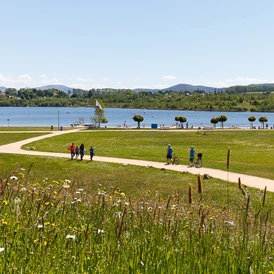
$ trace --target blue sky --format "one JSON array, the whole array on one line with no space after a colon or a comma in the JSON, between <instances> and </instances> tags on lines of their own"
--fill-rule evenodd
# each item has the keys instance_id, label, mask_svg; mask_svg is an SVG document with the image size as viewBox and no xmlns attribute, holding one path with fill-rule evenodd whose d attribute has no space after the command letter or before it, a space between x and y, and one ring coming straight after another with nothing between
<instances>
[{"instance_id":1,"label":"blue sky","mask_svg":"<svg viewBox=\"0 0 274 274\"><path fill-rule=\"evenodd\" d=\"M36 87L52 84L62 84L72 87L85 89L106 87L119 88L154 88L159 89L182 83L220 87L224 87L241 84L245 85L253 83L274 83L273 63L274 57L274 0L268 0L177 0L164 1L160 0L113 0L80 0L76 1L68 0L0 0L0 32L1 36L0 49L0 86L20 88L21 87Z\"/></svg>"}]
</instances>

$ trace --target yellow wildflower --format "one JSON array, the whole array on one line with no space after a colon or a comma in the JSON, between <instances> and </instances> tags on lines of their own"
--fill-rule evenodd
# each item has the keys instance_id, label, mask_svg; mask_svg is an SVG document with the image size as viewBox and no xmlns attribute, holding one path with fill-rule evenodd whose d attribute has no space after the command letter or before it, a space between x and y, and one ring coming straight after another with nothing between
<instances>
[{"instance_id":1,"label":"yellow wildflower","mask_svg":"<svg viewBox=\"0 0 274 274\"><path fill-rule=\"evenodd\" d=\"M24 178L24 174L23 173L19 173L19 175L23 178Z\"/></svg>"},{"instance_id":2,"label":"yellow wildflower","mask_svg":"<svg viewBox=\"0 0 274 274\"><path fill-rule=\"evenodd\" d=\"M6 220L5 222L5 219L2 219L1 222L2 225L7 225L8 224Z\"/></svg>"}]
</instances>

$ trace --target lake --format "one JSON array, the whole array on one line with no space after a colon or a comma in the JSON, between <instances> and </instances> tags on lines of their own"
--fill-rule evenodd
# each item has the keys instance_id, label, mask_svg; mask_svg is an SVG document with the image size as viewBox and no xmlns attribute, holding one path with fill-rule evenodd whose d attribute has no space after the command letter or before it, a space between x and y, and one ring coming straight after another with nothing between
<instances>
[{"instance_id":1,"label":"lake","mask_svg":"<svg viewBox=\"0 0 274 274\"><path fill-rule=\"evenodd\" d=\"M144 117L144 121L141 123L141 127L151 127L151 124L170 126L175 125L175 116L183 116L187 118L188 126L191 127L212 126L210 119L223 114L227 116L228 120L224 124L225 127L237 127L246 128L250 127L249 116L255 116L256 120L253 124L257 127L262 125L258 120L260 116L264 116L268 118L269 127L274 127L274 113L238 112L221 112L199 111L164 110L132 109L105 108L105 115L109 123L102 125L109 127L122 127L125 125L131 127L136 127L137 123L133 121L132 117L136 114L140 114ZM75 122L79 122L79 120L83 119L84 123L91 123L90 117L94 116L94 108L84 107L66 107L62 108L58 107L0 107L0 126L52 126L70 126ZM216 127L220 127L220 123L218 123Z\"/></svg>"}]
</instances>

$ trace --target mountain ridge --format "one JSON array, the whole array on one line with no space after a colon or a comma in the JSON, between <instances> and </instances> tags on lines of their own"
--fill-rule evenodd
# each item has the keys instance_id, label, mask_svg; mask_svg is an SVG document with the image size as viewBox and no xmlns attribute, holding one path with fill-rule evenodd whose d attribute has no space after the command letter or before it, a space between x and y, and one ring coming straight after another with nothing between
<instances>
[{"instance_id":1,"label":"mountain ridge","mask_svg":"<svg viewBox=\"0 0 274 274\"><path fill-rule=\"evenodd\" d=\"M145 91L152 92L172 90L175 91L188 91L192 92L198 90L203 90L203 91L212 93L216 91L222 91L234 86L220 88L201 85L180 84L178 84L167 88L159 89L141 88L137 88L131 89L136 92ZM68 93L69 90L72 91L76 88L69 87L65 85L45 85L47 86L36 87L32 89L38 89L42 90L49 89L57 89L64 92ZM274 83L261 83L263 84L259 84L239 85L235 85L238 86L274 86ZM4 93L7 88L3 86L0 86L0 90ZM114 87L113 90L117 90Z\"/></svg>"}]
</instances>

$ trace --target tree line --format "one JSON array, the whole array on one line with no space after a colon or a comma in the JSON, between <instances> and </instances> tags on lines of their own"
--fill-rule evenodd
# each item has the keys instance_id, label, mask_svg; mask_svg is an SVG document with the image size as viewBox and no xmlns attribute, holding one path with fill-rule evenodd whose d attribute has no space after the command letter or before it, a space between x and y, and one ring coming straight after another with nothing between
<instances>
[{"instance_id":1,"label":"tree line","mask_svg":"<svg viewBox=\"0 0 274 274\"><path fill-rule=\"evenodd\" d=\"M232 87L223 92L208 93L198 90L192 92L188 91L171 91L173 90L150 92L152 91L142 91L138 92L128 89L115 90L111 89L96 90L96 89L87 90L75 89L67 93L56 89L36 90L38 89L8 89L3 93L0 94L0 106L22 107L26 106L47 107L69 107L84 106L89 107L94 105L95 99L104 102L105 107L128 108L168 109L207 111L242 111L265 112L274 112L274 94L270 91L272 87L265 87L266 91L260 92L239 92L242 87L238 87ZM234 93L236 89L238 93Z\"/></svg>"}]
</instances>

